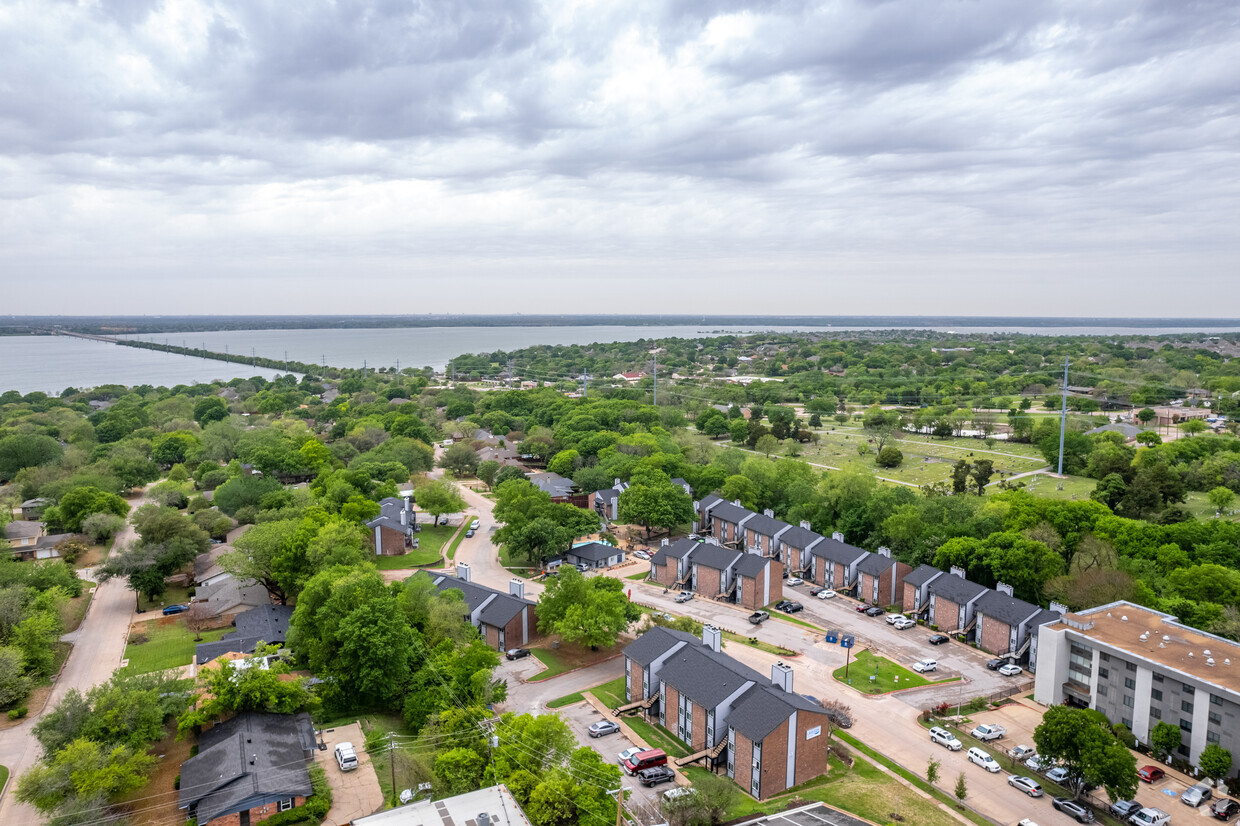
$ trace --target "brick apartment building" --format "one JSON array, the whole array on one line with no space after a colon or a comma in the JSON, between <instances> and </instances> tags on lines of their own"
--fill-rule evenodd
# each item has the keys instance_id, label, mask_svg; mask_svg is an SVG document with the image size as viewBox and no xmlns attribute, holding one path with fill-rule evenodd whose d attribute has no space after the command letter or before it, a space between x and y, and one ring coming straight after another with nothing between
<instances>
[{"instance_id":1,"label":"brick apartment building","mask_svg":"<svg viewBox=\"0 0 1240 826\"><path fill-rule=\"evenodd\" d=\"M433 583L439 590L454 589L461 591L465 598L466 619L477 628L488 645L501 651L526 645L536 634L535 603L524 598L524 581L513 577L509 584L509 592L505 593L479 584L472 583L470 569L467 563L457 563L457 576L433 575ZM415 576L431 576L430 574L420 573Z\"/></svg>"}]
</instances>

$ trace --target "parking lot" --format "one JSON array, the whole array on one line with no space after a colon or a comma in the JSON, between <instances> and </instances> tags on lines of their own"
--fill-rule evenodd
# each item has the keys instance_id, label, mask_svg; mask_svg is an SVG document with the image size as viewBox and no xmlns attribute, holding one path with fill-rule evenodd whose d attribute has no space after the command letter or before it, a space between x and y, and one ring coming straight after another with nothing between
<instances>
[{"instance_id":1,"label":"parking lot","mask_svg":"<svg viewBox=\"0 0 1240 826\"><path fill-rule=\"evenodd\" d=\"M617 756L620 752L636 745L627 737L623 731L597 738L588 737L588 729L594 723L606 720L615 720L609 714L606 718L588 703L579 703L557 710L561 717L567 722L581 744L595 749L606 761L617 763ZM622 783L624 787L631 790L628 800L647 807L657 807L662 793L676 787L675 783L670 782L649 788L642 785L636 778L623 774ZM669 757L669 767L675 768Z\"/></svg>"}]
</instances>

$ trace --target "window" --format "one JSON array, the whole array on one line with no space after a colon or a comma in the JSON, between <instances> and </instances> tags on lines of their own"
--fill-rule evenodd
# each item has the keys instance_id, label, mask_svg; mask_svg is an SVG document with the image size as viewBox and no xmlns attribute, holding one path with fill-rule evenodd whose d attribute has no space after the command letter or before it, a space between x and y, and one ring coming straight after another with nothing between
<instances>
[{"instance_id":1,"label":"window","mask_svg":"<svg viewBox=\"0 0 1240 826\"><path fill-rule=\"evenodd\" d=\"M1105 668L1099 668L1099 674L1100 678L1105 679L1109 678L1109 670Z\"/></svg>"},{"instance_id":2,"label":"window","mask_svg":"<svg viewBox=\"0 0 1240 826\"><path fill-rule=\"evenodd\" d=\"M1208 743L1218 743L1220 739L1218 732L1207 732L1207 739Z\"/></svg>"},{"instance_id":3,"label":"window","mask_svg":"<svg viewBox=\"0 0 1240 826\"><path fill-rule=\"evenodd\" d=\"M1121 722L1127 729L1131 730L1133 721L1129 718L1122 718Z\"/></svg>"},{"instance_id":4,"label":"window","mask_svg":"<svg viewBox=\"0 0 1240 826\"><path fill-rule=\"evenodd\" d=\"M1158 682L1160 683L1164 681L1164 678L1162 674L1156 672L1152 674L1152 678L1154 682Z\"/></svg>"},{"instance_id":5,"label":"window","mask_svg":"<svg viewBox=\"0 0 1240 826\"><path fill-rule=\"evenodd\" d=\"M1217 724L1221 725L1222 720L1221 715L1216 712L1211 711L1208 716L1210 723Z\"/></svg>"},{"instance_id":6,"label":"window","mask_svg":"<svg viewBox=\"0 0 1240 826\"><path fill-rule=\"evenodd\" d=\"M1123 705L1128 708L1134 708L1134 699L1132 695L1124 695L1123 701Z\"/></svg>"},{"instance_id":7,"label":"window","mask_svg":"<svg viewBox=\"0 0 1240 826\"><path fill-rule=\"evenodd\" d=\"M284 812L292 809L294 805L294 801L293 798L287 798L279 801L279 811Z\"/></svg>"},{"instance_id":8,"label":"window","mask_svg":"<svg viewBox=\"0 0 1240 826\"><path fill-rule=\"evenodd\" d=\"M1181 710L1186 713L1193 713L1193 703L1186 700L1181 700Z\"/></svg>"},{"instance_id":9,"label":"window","mask_svg":"<svg viewBox=\"0 0 1240 826\"><path fill-rule=\"evenodd\" d=\"M1108 692L1108 687L1105 685L1099 685L1097 688L1097 694L1100 696L1107 696Z\"/></svg>"},{"instance_id":10,"label":"window","mask_svg":"<svg viewBox=\"0 0 1240 826\"><path fill-rule=\"evenodd\" d=\"M1150 715L1152 719L1161 720L1161 711L1156 708L1150 708Z\"/></svg>"},{"instance_id":11,"label":"window","mask_svg":"<svg viewBox=\"0 0 1240 826\"><path fill-rule=\"evenodd\" d=\"M1194 688L1190 685L1186 684L1182 684L1182 693L1190 696L1194 694Z\"/></svg>"},{"instance_id":12,"label":"window","mask_svg":"<svg viewBox=\"0 0 1240 826\"><path fill-rule=\"evenodd\" d=\"M1100 653L1100 661L1105 662L1110 662L1110 654L1103 652L1105 653Z\"/></svg>"},{"instance_id":13,"label":"window","mask_svg":"<svg viewBox=\"0 0 1240 826\"><path fill-rule=\"evenodd\" d=\"M1151 690L1151 699L1155 701L1162 701L1163 697L1163 694L1161 690L1153 689L1155 690Z\"/></svg>"},{"instance_id":14,"label":"window","mask_svg":"<svg viewBox=\"0 0 1240 826\"><path fill-rule=\"evenodd\" d=\"M1179 720L1179 726L1183 731L1190 732L1192 731L1192 725L1190 721L1183 719Z\"/></svg>"},{"instance_id":15,"label":"window","mask_svg":"<svg viewBox=\"0 0 1240 826\"><path fill-rule=\"evenodd\" d=\"M1217 695L1210 695L1210 703L1213 705L1222 705L1223 702L1221 696Z\"/></svg>"},{"instance_id":16,"label":"window","mask_svg":"<svg viewBox=\"0 0 1240 826\"><path fill-rule=\"evenodd\" d=\"M1125 688L1131 689L1135 689L1135 680L1132 678L1125 678L1124 682Z\"/></svg>"},{"instance_id":17,"label":"window","mask_svg":"<svg viewBox=\"0 0 1240 826\"><path fill-rule=\"evenodd\" d=\"M1135 674L1136 668L1136 664L1132 662L1126 662L1126 669L1130 672L1134 672Z\"/></svg>"}]
</instances>

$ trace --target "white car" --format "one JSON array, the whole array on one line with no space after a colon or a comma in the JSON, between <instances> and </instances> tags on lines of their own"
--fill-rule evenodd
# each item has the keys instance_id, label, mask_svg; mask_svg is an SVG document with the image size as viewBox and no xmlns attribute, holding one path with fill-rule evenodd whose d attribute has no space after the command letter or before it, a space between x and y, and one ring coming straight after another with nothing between
<instances>
[{"instance_id":1,"label":"white car","mask_svg":"<svg viewBox=\"0 0 1240 826\"><path fill-rule=\"evenodd\" d=\"M915 663L912 668L915 672L922 673L937 671L937 661L932 659L923 659Z\"/></svg>"},{"instance_id":2,"label":"white car","mask_svg":"<svg viewBox=\"0 0 1240 826\"><path fill-rule=\"evenodd\" d=\"M1000 772L1001 768L997 761L981 748L973 747L968 750L967 754L969 762L977 764L989 772L994 773Z\"/></svg>"},{"instance_id":3,"label":"white car","mask_svg":"<svg viewBox=\"0 0 1240 826\"><path fill-rule=\"evenodd\" d=\"M470 524L469 529L476 531L480 526L480 522L478 518L474 518Z\"/></svg>"},{"instance_id":4,"label":"white car","mask_svg":"<svg viewBox=\"0 0 1240 826\"><path fill-rule=\"evenodd\" d=\"M887 624L892 625L896 624L897 621L901 620L905 620L908 618L905 615L897 613L898 614L888 614L884 617Z\"/></svg>"},{"instance_id":5,"label":"white car","mask_svg":"<svg viewBox=\"0 0 1240 826\"><path fill-rule=\"evenodd\" d=\"M645 561L649 561L651 557L650 554L644 551L639 550L633 552L633 556L638 559Z\"/></svg>"},{"instance_id":6,"label":"white car","mask_svg":"<svg viewBox=\"0 0 1240 826\"><path fill-rule=\"evenodd\" d=\"M785 584L789 586L798 586L804 584L804 579L797 577L791 577L785 581Z\"/></svg>"},{"instance_id":7,"label":"white car","mask_svg":"<svg viewBox=\"0 0 1240 826\"><path fill-rule=\"evenodd\" d=\"M836 595L836 591L828 589L824 589L816 595L818 599L823 600L834 598Z\"/></svg>"},{"instance_id":8,"label":"white car","mask_svg":"<svg viewBox=\"0 0 1240 826\"><path fill-rule=\"evenodd\" d=\"M359 762L353 745L349 742L341 742L335 747L334 754L341 771L345 772L352 771L358 768Z\"/></svg>"},{"instance_id":9,"label":"white car","mask_svg":"<svg viewBox=\"0 0 1240 826\"><path fill-rule=\"evenodd\" d=\"M962 745L959 739L943 728L935 726L929 730L929 734L931 741L943 746L952 751L961 751Z\"/></svg>"},{"instance_id":10,"label":"white car","mask_svg":"<svg viewBox=\"0 0 1240 826\"><path fill-rule=\"evenodd\" d=\"M898 619L893 623L893 627L897 630L906 630L916 626L916 622L910 619L902 617L903 618Z\"/></svg>"},{"instance_id":11,"label":"white car","mask_svg":"<svg viewBox=\"0 0 1240 826\"><path fill-rule=\"evenodd\" d=\"M674 598L674 602L679 603L686 603L694 598L693 592L687 591L682 591Z\"/></svg>"},{"instance_id":12,"label":"white car","mask_svg":"<svg viewBox=\"0 0 1240 826\"><path fill-rule=\"evenodd\" d=\"M691 788L683 787L677 787L663 793L663 797L665 801L670 802L682 797L693 794L693 790Z\"/></svg>"},{"instance_id":13,"label":"white car","mask_svg":"<svg viewBox=\"0 0 1240 826\"><path fill-rule=\"evenodd\" d=\"M1020 666L1010 663L1001 666L998 670L998 673L1004 676L1016 676L1024 672Z\"/></svg>"}]
</instances>

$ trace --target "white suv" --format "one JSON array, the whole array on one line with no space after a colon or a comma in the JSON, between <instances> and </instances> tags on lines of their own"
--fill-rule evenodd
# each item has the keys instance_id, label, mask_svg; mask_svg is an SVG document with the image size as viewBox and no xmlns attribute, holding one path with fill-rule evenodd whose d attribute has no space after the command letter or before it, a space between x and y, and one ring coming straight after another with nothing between
<instances>
[{"instance_id":1,"label":"white suv","mask_svg":"<svg viewBox=\"0 0 1240 826\"><path fill-rule=\"evenodd\" d=\"M929 730L930 740L947 748L952 751L959 751L962 747L961 742L947 730L936 726Z\"/></svg>"},{"instance_id":2,"label":"white suv","mask_svg":"<svg viewBox=\"0 0 1240 826\"><path fill-rule=\"evenodd\" d=\"M967 756L969 761L978 765L985 769L989 772L996 773L1000 771L1000 765L985 751L976 747L968 749Z\"/></svg>"},{"instance_id":3,"label":"white suv","mask_svg":"<svg viewBox=\"0 0 1240 826\"><path fill-rule=\"evenodd\" d=\"M914 672L923 673L937 671L937 661L932 659L925 659L917 661L913 666Z\"/></svg>"},{"instance_id":4,"label":"white suv","mask_svg":"<svg viewBox=\"0 0 1240 826\"><path fill-rule=\"evenodd\" d=\"M339 766L340 770L346 772L354 770L358 767L358 759L353 746L350 742L342 742L335 747L334 754Z\"/></svg>"}]
</instances>

